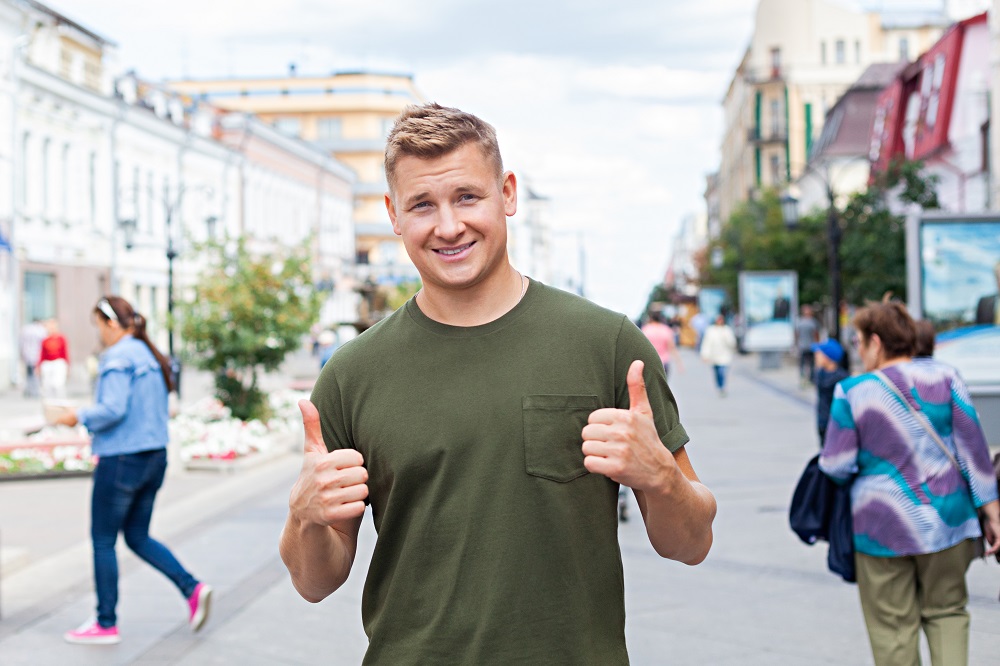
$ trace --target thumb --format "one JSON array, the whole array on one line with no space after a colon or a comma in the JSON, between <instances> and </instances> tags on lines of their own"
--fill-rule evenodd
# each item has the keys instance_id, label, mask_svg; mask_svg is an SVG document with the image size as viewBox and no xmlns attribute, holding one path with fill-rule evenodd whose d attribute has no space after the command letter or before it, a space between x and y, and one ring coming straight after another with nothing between
<instances>
[{"instance_id":1,"label":"thumb","mask_svg":"<svg viewBox=\"0 0 1000 666\"><path fill-rule=\"evenodd\" d=\"M652 411L647 394L646 387L643 375L644 363L640 360L636 360L630 365L627 376L627 383L629 394L630 411L641 413L652 417Z\"/></svg>"},{"instance_id":2,"label":"thumb","mask_svg":"<svg viewBox=\"0 0 1000 666\"><path fill-rule=\"evenodd\" d=\"M303 425L305 434L305 453L311 452L327 453L327 449L323 441L319 418L318 410L311 401L304 399L298 402L298 406L302 414Z\"/></svg>"}]
</instances>

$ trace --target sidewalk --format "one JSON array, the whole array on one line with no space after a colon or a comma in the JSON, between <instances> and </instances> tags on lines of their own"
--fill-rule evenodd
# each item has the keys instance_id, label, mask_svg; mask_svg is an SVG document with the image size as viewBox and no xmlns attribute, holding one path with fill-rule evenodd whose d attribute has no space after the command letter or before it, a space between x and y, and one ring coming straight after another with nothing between
<instances>
[{"instance_id":1,"label":"sidewalk","mask_svg":"<svg viewBox=\"0 0 1000 666\"><path fill-rule=\"evenodd\" d=\"M117 664L359 664L366 645L360 617L361 590L375 539L369 513L363 525L354 572L344 587L319 605L308 604L295 593L277 554L277 541L287 509L287 496L298 470L298 456L288 454L261 467L230 475L174 473L164 487L153 529L194 573L216 587L217 595L207 628L194 636L187 630L184 602L167 581L129 554L122 558L120 622L124 642L115 646L71 646L60 635L92 614L94 602L86 530L86 480L0 484L0 507L25 507L41 530L74 534L50 536L49 555L1 580L0 660L6 665ZM691 462L720 502L713 549L706 562L694 568L659 559L651 549L639 519L621 525L620 542L626 583L627 639L633 664L812 666L872 664L855 588L826 571L824 546L806 547L787 528L787 507L796 479L816 447L810 389L800 391L794 365L761 372L754 356L739 357L733 367L728 398L715 395L710 370L688 350L683 351L686 372L672 372L671 382L690 441ZM971 665L993 664L1000 649L1000 567L974 562L969 577L972 616ZM43 507L45 492L32 484L67 484Z\"/></svg>"}]
</instances>

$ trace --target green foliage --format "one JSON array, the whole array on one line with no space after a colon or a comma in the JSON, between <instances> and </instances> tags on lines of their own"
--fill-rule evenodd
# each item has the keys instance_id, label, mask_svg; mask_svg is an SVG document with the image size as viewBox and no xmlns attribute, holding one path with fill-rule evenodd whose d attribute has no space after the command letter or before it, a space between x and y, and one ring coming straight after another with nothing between
<instances>
[{"instance_id":1,"label":"green foliage","mask_svg":"<svg viewBox=\"0 0 1000 666\"><path fill-rule=\"evenodd\" d=\"M267 402L257 387L257 370L272 371L278 368L288 353L298 348L302 338L318 318L321 297L312 285L308 246L304 245L284 255L252 255L242 240L234 243L210 243L199 247L199 252L207 267L200 277L192 299L178 304L181 321L181 332L197 367L216 373L217 396L241 419L266 417Z\"/></svg>"},{"instance_id":2,"label":"green foliage","mask_svg":"<svg viewBox=\"0 0 1000 666\"><path fill-rule=\"evenodd\" d=\"M401 307L415 294L421 289L422 285L421 280L413 280L415 281L402 282L386 289L385 296L385 304L392 312Z\"/></svg>"},{"instance_id":3,"label":"green foliage","mask_svg":"<svg viewBox=\"0 0 1000 666\"><path fill-rule=\"evenodd\" d=\"M843 209L836 211L840 232L840 252L843 299L856 304L879 299L888 291L906 300L905 250L905 219L892 214L885 203L890 194L905 203L914 203L926 209L939 207L936 191L937 178L922 174L922 162L896 161L864 191L851 195ZM829 211L822 210L802 217L795 229L788 229L783 220L777 193L770 191L763 194L758 200L745 202L736 208L708 255L717 247L722 251L723 263L719 268L707 264L702 272L702 283L726 286L733 295L737 293L738 273L743 270L794 270L799 274L799 302L829 304Z\"/></svg>"},{"instance_id":4,"label":"green foliage","mask_svg":"<svg viewBox=\"0 0 1000 666\"><path fill-rule=\"evenodd\" d=\"M804 303L820 301L826 292L826 264L825 219L823 215L811 215L802 217L795 229L789 229L784 222L777 193L768 190L757 200L744 202L734 211L715 246L721 248L723 261L720 267L706 266L702 279L702 283L723 286L735 297L738 292L738 273L745 270L775 271L780 270L792 270L798 272L800 301Z\"/></svg>"}]
</instances>

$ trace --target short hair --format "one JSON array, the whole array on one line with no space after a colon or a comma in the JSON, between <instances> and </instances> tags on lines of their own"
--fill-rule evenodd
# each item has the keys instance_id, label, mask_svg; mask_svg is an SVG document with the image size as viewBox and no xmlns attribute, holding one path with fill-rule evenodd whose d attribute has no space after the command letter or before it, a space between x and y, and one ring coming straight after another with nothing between
<instances>
[{"instance_id":1,"label":"short hair","mask_svg":"<svg viewBox=\"0 0 1000 666\"><path fill-rule=\"evenodd\" d=\"M866 341L870 341L872 335L878 334L887 358L891 359L914 356L916 346L916 327L904 304L897 302L881 302L869 304L858 311L854 318L854 326Z\"/></svg>"},{"instance_id":2,"label":"short hair","mask_svg":"<svg viewBox=\"0 0 1000 666\"><path fill-rule=\"evenodd\" d=\"M476 143L492 166L499 183L503 175L503 165L494 127L476 116L455 108L445 107L435 103L420 105L408 105L398 116L387 138L384 166L390 194L394 194L396 182L395 171L399 158L410 156L425 159L434 159L450 153L469 143Z\"/></svg>"},{"instance_id":3,"label":"short hair","mask_svg":"<svg viewBox=\"0 0 1000 666\"><path fill-rule=\"evenodd\" d=\"M930 357L934 355L936 332L933 323L926 319L915 321L916 333L915 356L922 357Z\"/></svg>"}]
</instances>

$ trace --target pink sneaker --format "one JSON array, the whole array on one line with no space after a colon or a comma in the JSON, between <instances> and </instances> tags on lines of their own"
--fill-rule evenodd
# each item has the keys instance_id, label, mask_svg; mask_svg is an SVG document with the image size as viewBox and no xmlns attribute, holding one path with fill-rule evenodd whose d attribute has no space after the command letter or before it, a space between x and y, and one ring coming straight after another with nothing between
<instances>
[{"instance_id":1,"label":"pink sneaker","mask_svg":"<svg viewBox=\"0 0 1000 666\"><path fill-rule=\"evenodd\" d=\"M188 599L190 613L189 618L189 625L194 632L199 631L206 621L209 613L212 590L211 586L203 583L199 583L192 594Z\"/></svg>"},{"instance_id":2,"label":"pink sneaker","mask_svg":"<svg viewBox=\"0 0 1000 666\"><path fill-rule=\"evenodd\" d=\"M64 634L64 639L68 642L76 644L97 644L101 645L110 644L116 644L121 642L121 638L116 627L105 628L99 625L96 620L90 620L78 628Z\"/></svg>"}]
</instances>

